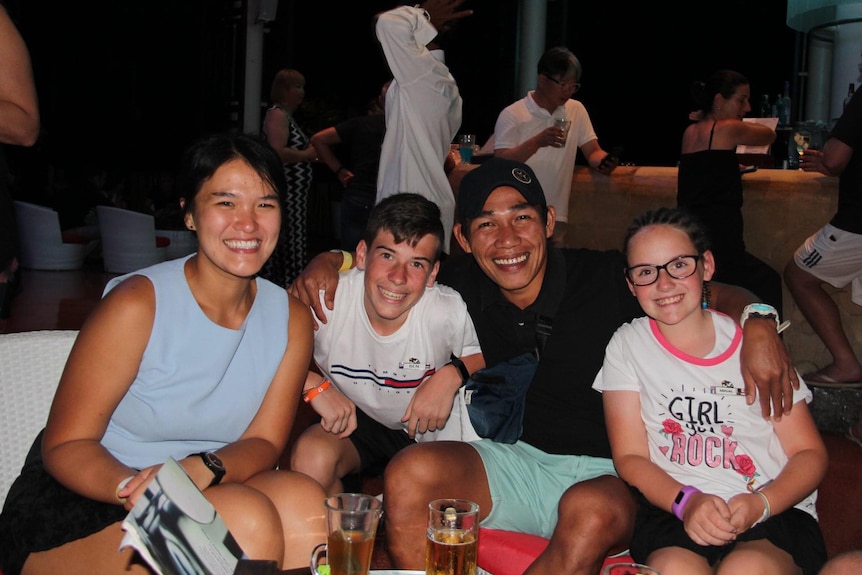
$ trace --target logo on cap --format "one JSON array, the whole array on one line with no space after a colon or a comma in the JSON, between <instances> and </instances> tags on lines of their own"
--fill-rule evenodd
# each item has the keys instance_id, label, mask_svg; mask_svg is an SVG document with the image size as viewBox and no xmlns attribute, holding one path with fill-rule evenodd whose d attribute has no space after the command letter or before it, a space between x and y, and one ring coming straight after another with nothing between
<instances>
[{"instance_id":1,"label":"logo on cap","mask_svg":"<svg viewBox=\"0 0 862 575\"><path fill-rule=\"evenodd\" d=\"M529 175L524 169L520 168L515 168L512 170L512 174L515 179L524 184L530 184L532 181Z\"/></svg>"}]
</instances>

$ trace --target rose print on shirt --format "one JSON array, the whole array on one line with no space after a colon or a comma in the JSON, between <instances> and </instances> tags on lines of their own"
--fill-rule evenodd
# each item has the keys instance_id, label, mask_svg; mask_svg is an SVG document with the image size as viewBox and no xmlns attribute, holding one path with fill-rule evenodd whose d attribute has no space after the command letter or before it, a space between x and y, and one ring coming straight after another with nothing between
<instances>
[{"instance_id":1,"label":"rose print on shirt","mask_svg":"<svg viewBox=\"0 0 862 575\"><path fill-rule=\"evenodd\" d=\"M681 425L676 421L672 419L667 419L663 421L663 428L661 433L667 437L675 434L682 433L683 430Z\"/></svg>"},{"instance_id":2,"label":"rose print on shirt","mask_svg":"<svg viewBox=\"0 0 862 575\"><path fill-rule=\"evenodd\" d=\"M740 454L735 457L734 462L734 469L745 478L748 491L753 493L754 489L755 478L759 476L756 470L756 467L753 461L748 455Z\"/></svg>"}]
</instances>

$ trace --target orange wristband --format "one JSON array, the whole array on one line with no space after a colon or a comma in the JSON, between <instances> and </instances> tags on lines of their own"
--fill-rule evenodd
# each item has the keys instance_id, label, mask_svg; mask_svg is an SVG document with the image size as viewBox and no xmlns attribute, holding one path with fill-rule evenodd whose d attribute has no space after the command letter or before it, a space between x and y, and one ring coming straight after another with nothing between
<instances>
[{"instance_id":1,"label":"orange wristband","mask_svg":"<svg viewBox=\"0 0 862 575\"><path fill-rule=\"evenodd\" d=\"M331 382L327 379L324 379L318 386L302 392L303 399L306 403L310 403L313 399L326 390L331 386Z\"/></svg>"}]
</instances>

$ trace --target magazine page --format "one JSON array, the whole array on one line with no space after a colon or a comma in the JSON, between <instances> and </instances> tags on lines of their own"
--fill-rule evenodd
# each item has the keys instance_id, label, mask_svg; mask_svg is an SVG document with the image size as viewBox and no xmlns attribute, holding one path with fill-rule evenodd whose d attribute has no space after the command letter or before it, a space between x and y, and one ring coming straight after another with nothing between
<instances>
[{"instance_id":1,"label":"magazine page","mask_svg":"<svg viewBox=\"0 0 862 575\"><path fill-rule=\"evenodd\" d=\"M144 493L127 516L122 525L126 533L119 548L134 547L158 575L232 575L244 554L211 504L174 459L169 459L161 468Z\"/></svg>"}]
</instances>

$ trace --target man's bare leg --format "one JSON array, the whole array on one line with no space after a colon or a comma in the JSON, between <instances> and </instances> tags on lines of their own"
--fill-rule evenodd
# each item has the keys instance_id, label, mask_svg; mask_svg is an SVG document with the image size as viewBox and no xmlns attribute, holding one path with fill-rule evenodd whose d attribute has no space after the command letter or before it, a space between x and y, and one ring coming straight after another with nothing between
<instances>
[{"instance_id":1,"label":"man's bare leg","mask_svg":"<svg viewBox=\"0 0 862 575\"><path fill-rule=\"evenodd\" d=\"M412 445L398 453L388 464L384 474L384 516L387 545L395 567L399 569L424 570L428 503L437 498L464 498L479 504L481 520L487 516L492 506L488 482L482 461L477 451L466 442L438 441Z\"/></svg>"},{"instance_id":2,"label":"man's bare leg","mask_svg":"<svg viewBox=\"0 0 862 575\"><path fill-rule=\"evenodd\" d=\"M604 476L573 485L563 494L559 505L558 520L548 547L525 571L525 575L553 573L564 573L574 575L594 575L600 571L602 563L608 555L621 552L628 548L633 529L636 507L628 487L621 479L611 476Z\"/></svg>"},{"instance_id":3,"label":"man's bare leg","mask_svg":"<svg viewBox=\"0 0 862 575\"><path fill-rule=\"evenodd\" d=\"M796 303L803 315L826 346L833 358L833 363L820 369L819 372L838 382L855 382L862 379L862 365L858 360L844 331L838 307L832 298L825 290L822 281L798 266L792 259L786 266L784 272L784 279Z\"/></svg>"}]
</instances>

